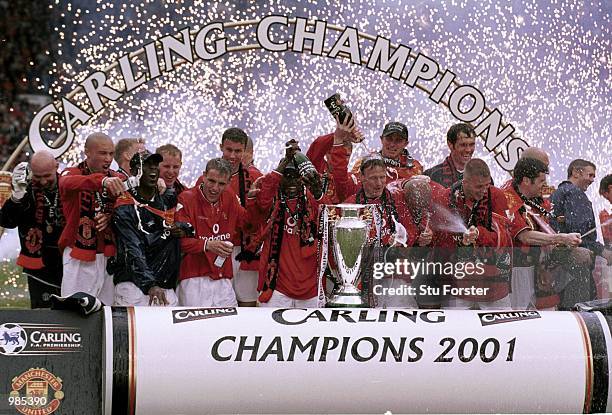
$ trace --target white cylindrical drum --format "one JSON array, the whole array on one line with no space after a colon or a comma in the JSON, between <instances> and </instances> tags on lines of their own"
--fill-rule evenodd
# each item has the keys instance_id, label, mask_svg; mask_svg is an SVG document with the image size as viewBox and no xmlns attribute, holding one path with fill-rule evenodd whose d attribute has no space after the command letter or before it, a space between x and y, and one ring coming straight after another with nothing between
<instances>
[{"instance_id":1,"label":"white cylindrical drum","mask_svg":"<svg viewBox=\"0 0 612 415\"><path fill-rule=\"evenodd\" d=\"M474 311L350 309L186 308L139 307L106 309L107 341L107 370L106 413L154 414L253 413L405 413L410 412L497 413L608 412L612 409L609 376L611 369L610 352L612 345L608 321L601 312Z\"/></svg>"}]
</instances>

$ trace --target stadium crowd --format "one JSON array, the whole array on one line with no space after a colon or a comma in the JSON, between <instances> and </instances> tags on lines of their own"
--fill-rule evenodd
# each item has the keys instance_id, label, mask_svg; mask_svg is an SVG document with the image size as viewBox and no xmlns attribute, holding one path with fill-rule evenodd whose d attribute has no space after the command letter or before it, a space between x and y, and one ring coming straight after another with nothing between
<instances>
[{"instance_id":1,"label":"stadium crowd","mask_svg":"<svg viewBox=\"0 0 612 415\"><path fill-rule=\"evenodd\" d=\"M474 130L466 123L450 126L446 138L450 154L439 164L426 169L410 155L408 129L402 122L387 122L380 136L380 150L358 161L350 171L348 167L353 146L364 138L352 116L337 118L335 132L316 138L304 154L295 139L286 143L277 167L264 175L253 164L253 141L242 128L227 128L220 139L220 157L208 160L193 189L180 182L182 151L170 143L149 152L141 140L126 138L115 141L102 132L90 134L84 145L85 160L58 173L58 163L50 153L40 152L15 167L12 176L12 194L0 211L0 226L19 229L21 252L17 261L27 275L32 307L49 307L49 294L67 296L80 291L96 296L108 305L178 305L200 307L264 306L275 307L318 307L341 285L329 229L340 214L339 203L368 205L358 213L368 226L358 287L370 307L392 307L569 310L577 303L607 296L610 289L598 290L612 265L612 227L608 211L599 213L605 245L597 241L595 214L585 191L594 181L597 167L588 160L576 159L567 166L567 179L555 189L547 186L550 159L543 150L531 147L523 152L507 182L494 186L488 164L473 157L476 141ZM612 203L612 174L600 181L599 194ZM408 273L385 265L396 263L419 265L421 272ZM447 272L444 264L451 264L452 272ZM110 169L114 159L118 169Z\"/></svg>"},{"instance_id":2,"label":"stadium crowd","mask_svg":"<svg viewBox=\"0 0 612 415\"><path fill-rule=\"evenodd\" d=\"M46 2L35 2L20 0L0 1L0 65L1 69L0 74L0 160L7 160L19 143L27 133L28 124L41 104L31 100L32 96L49 91L52 81L51 71L54 58L53 37L49 28L51 10Z\"/></svg>"}]
</instances>

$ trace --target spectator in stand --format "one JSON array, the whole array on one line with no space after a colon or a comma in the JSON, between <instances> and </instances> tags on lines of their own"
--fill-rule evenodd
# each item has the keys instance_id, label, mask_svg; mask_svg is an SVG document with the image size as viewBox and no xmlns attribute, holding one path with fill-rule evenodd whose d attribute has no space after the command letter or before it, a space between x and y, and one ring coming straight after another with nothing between
<instances>
[{"instance_id":1,"label":"spectator in stand","mask_svg":"<svg viewBox=\"0 0 612 415\"><path fill-rule=\"evenodd\" d=\"M52 44L56 43L55 35L49 30L51 17L56 17L61 20L61 16L52 16L53 10L44 2L33 2L25 0L14 0L10 2L0 2L0 31L4 40L0 49L0 106L0 160L7 160L11 154L27 133L27 129L35 111L39 109L40 105L30 103L21 94L34 94L47 93L51 85L50 70L54 52ZM15 161L16 164L27 159L24 151Z\"/></svg>"}]
</instances>

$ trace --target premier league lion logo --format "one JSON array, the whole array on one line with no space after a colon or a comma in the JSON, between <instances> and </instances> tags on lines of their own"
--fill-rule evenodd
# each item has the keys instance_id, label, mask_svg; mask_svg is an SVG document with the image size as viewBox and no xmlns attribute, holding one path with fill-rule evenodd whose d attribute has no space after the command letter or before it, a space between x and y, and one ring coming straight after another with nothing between
<instances>
[{"instance_id":1,"label":"premier league lion logo","mask_svg":"<svg viewBox=\"0 0 612 415\"><path fill-rule=\"evenodd\" d=\"M11 323L7 323L0 325L0 354L7 355L12 355L20 353L25 347L27 343L27 336L25 330L17 324Z\"/></svg>"}]
</instances>

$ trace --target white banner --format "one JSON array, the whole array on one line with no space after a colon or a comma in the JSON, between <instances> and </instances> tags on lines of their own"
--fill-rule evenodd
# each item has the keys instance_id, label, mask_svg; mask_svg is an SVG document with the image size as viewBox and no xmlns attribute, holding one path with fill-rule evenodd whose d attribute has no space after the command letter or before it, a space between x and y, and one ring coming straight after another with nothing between
<instances>
[{"instance_id":1,"label":"white banner","mask_svg":"<svg viewBox=\"0 0 612 415\"><path fill-rule=\"evenodd\" d=\"M132 330L135 334L135 405L137 414L268 413L363 413L450 412L489 413L582 412L593 398L593 384L603 379L593 379L592 345L584 323L578 314L568 312L504 311L456 311L389 309L279 309L255 308L200 309L135 307ZM606 324L603 330L609 343L609 330ZM599 324L604 325L606 320L599 315ZM598 344L606 351L611 345Z\"/></svg>"}]
</instances>

